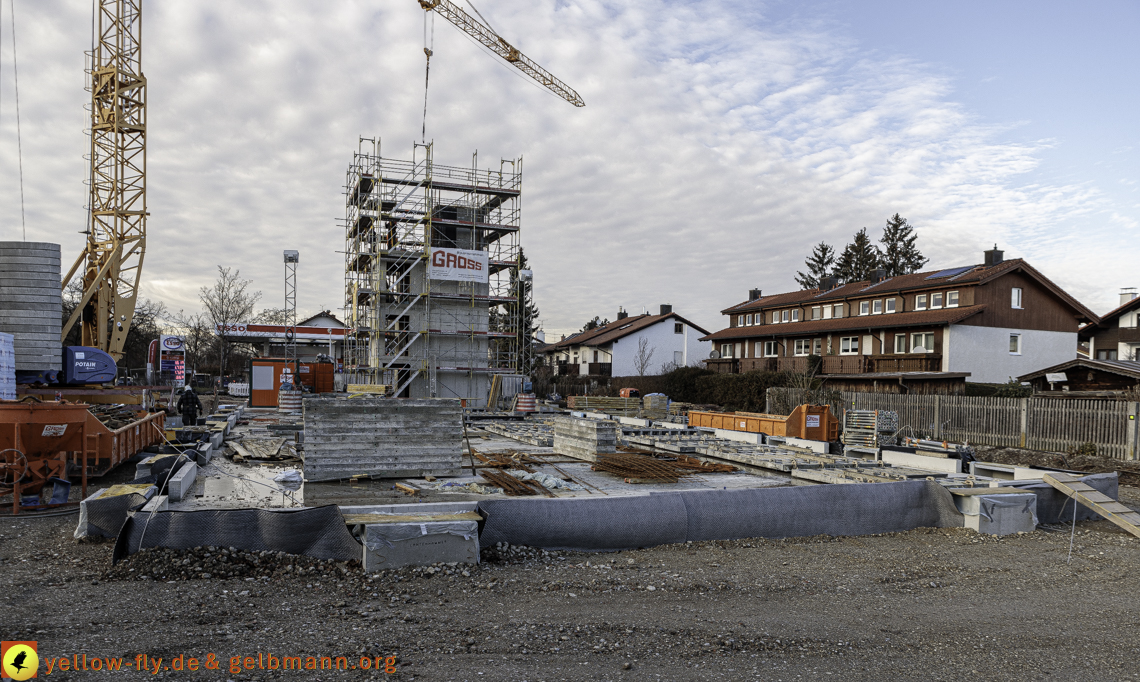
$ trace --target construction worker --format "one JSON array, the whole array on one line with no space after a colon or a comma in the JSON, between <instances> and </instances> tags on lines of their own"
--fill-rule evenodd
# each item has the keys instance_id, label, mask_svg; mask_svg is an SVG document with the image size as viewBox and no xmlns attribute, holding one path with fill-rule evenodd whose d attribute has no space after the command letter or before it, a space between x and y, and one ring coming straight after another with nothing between
<instances>
[{"instance_id":1,"label":"construction worker","mask_svg":"<svg viewBox=\"0 0 1140 682\"><path fill-rule=\"evenodd\" d=\"M182 417L184 427L196 426L198 412L203 409L202 404L192 387L188 385L184 387L181 397L178 402L178 409Z\"/></svg>"}]
</instances>

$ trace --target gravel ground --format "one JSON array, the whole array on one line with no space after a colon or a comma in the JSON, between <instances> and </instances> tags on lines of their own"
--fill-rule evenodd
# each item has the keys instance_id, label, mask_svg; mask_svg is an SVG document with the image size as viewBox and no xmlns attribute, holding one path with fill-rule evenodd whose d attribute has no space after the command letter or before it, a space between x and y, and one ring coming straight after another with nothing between
<instances>
[{"instance_id":1,"label":"gravel ground","mask_svg":"<svg viewBox=\"0 0 1140 682\"><path fill-rule=\"evenodd\" d=\"M831 679L1140 680L1138 601L1133 577L1140 562L1140 541L1103 522L1078 523L1071 564L1069 526L998 539L963 529L925 529L879 536L695 543L605 554L549 553L518 548L484 548L482 565L395 571L368 577L356 565L210 548L187 552L149 551L111 568L111 543L79 544L72 539L73 517L0 521L3 639L38 639L40 656L123 657L124 672L55 672L40 677L65 680L166 678L214 680L308 679L539 680L776 680ZM229 670L231 656L342 656L358 667L361 656L388 657L396 672L303 671ZM204 661L213 653L220 667L196 672L163 670L179 654ZM157 676L128 667L142 654L162 659ZM1140 507L1140 490L1124 487L1122 499Z\"/></svg>"}]
</instances>

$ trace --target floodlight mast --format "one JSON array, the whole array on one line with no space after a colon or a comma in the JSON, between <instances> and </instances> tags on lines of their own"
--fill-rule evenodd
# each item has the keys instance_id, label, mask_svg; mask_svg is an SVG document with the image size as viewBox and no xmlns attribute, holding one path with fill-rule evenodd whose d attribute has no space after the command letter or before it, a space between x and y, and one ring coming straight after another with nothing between
<instances>
[{"instance_id":1,"label":"floodlight mast","mask_svg":"<svg viewBox=\"0 0 1140 682\"><path fill-rule=\"evenodd\" d=\"M295 389L300 387L296 383L299 379L299 367L297 361L296 338L297 328L296 309L296 268L299 261L299 250L284 250L283 254L285 267L285 314L286 366L292 368L295 385Z\"/></svg>"}]
</instances>

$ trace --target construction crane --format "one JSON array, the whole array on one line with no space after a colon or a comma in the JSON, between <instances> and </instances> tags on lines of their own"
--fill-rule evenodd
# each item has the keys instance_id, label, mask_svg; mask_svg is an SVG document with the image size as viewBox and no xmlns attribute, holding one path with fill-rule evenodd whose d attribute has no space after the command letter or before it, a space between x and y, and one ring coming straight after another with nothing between
<instances>
[{"instance_id":1,"label":"construction crane","mask_svg":"<svg viewBox=\"0 0 1140 682\"><path fill-rule=\"evenodd\" d=\"M585 103L576 91L523 54L492 30L489 26L477 21L463 10L448 0L417 0L425 11L434 11L527 75L576 107L584 107Z\"/></svg>"},{"instance_id":2,"label":"construction crane","mask_svg":"<svg viewBox=\"0 0 1140 682\"><path fill-rule=\"evenodd\" d=\"M62 281L64 290L81 269L83 294L75 311L62 329L63 340L78 321L81 325L81 344L105 351L117 361L122 358L124 344L134 316L146 240L146 82L141 65L142 22L140 0L95 0L94 40L89 69L91 95L89 197L89 214L86 247Z\"/></svg>"}]
</instances>

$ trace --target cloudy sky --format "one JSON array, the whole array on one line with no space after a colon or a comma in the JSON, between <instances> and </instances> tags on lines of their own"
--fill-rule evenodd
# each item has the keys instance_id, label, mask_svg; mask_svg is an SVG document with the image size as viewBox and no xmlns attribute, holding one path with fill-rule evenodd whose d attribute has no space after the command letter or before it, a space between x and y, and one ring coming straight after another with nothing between
<instances>
[{"instance_id":1,"label":"cloudy sky","mask_svg":"<svg viewBox=\"0 0 1140 682\"><path fill-rule=\"evenodd\" d=\"M438 162L468 165L475 150L484 164L524 157L523 242L535 272L538 303L547 333L573 332L594 315L613 318L621 305L633 314L666 303L710 330L723 326L719 310L744 299L749 288L785 292L814 242L842 245L864 225L876 238L888 216L898 211L918 227L920 247L938 268L974 263L996 241L1009 257L1024 257L1099 313L1115 306L1120 286L1140 286L1140 158L1136 113L1140 106L1140 5L1134 2L802 2L531 0L480 0L476 6L504 37L578 91L588 105L578 110L520 76L441 19L436 19L427 128ZM422 125L424 13L414 0L145 0L144 70L149 82L149 230L142 294L175 309L198 309L197 290L214 279L217 265L241 269L272 307L283 305L283 248L301 250L299 307L304 311L342 307L343 174L361 135L382 137L385 155L409 157ZM2 0L3 11L0 82L0 239L21 239L10 5L15 2L27 239L62 243L65 269L82 249L86 202L84 50L90 48L90 0Z\"/></svg>"}]
</instances>

